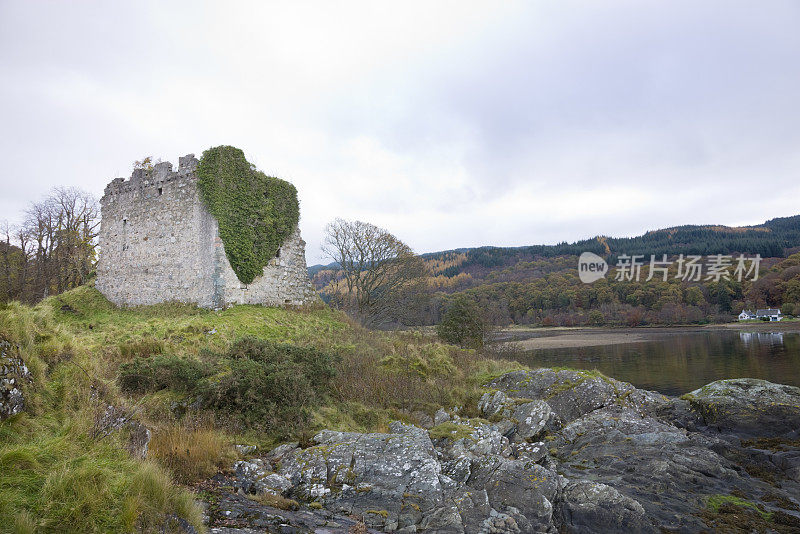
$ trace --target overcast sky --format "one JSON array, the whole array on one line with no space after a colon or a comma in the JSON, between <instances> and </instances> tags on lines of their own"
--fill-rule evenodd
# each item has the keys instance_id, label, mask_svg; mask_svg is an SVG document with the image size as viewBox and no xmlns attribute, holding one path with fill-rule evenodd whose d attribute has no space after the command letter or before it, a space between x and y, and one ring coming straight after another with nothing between
<instances>
[{"instance_id":1,"label":"overcast sky","mask_svg":"<svg viewBox=\"0 0 800 534\"><path fill-rule=\"evenodd\" d=\"M463 2L152 2L49 2L0 0L0 219L18 220L25 206L58 185L79 186L99 196L111 178L130 175L133 161L149 155L170 161L223 143L238 146L261 170L294 182L298 190L309 265L323 261L320 246L325 224L336 217L364 220L387 228L419 252L485 245L512 246L570 241L600 234L626 236L661 227L690 223L751 224L800 213L800 1L619 1Z\"/></svg>"}]
</instances>

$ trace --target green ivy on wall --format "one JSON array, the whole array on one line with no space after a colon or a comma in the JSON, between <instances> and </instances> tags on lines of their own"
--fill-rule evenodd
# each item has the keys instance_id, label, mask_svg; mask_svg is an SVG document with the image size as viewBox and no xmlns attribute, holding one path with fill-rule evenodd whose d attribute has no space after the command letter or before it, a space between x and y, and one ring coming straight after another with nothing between
<instances>
[{"instance_id":1,"label":"green ivy on wall","mask_svg":"<svg viewBox=\"0 0 800 534\"><path fill-rule=\"evenodd\" d=\"M289 182L265 175L246 160L243 151L231 146L218 146L204 151L197 169L198 184L202 200L218 222L220 234L229 262L241 283L249 284L262 273L269 260L275 257L279 249L297 226L299 218L299 207L296 188Z\"/></svg>"}]
</instances>

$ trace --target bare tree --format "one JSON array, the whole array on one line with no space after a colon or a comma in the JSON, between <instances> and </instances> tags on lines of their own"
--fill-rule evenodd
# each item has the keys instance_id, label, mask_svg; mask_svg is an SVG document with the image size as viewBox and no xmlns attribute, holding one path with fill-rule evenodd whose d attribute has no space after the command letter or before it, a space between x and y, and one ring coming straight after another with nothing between
<instances>
[{"instance_id":1,"label":"bare tree","mask_svg":"<svg viewBox=\"0 0 800 534\"><path fill-rule=\"evenodd\" d=\"M87 193L75 188L56 188L48 200L52 205L52 210L56 213L57 227L55 256L57 269L56 280L58 292L83 284L91 272L95 258L95 244L99 222L99 207L96 199Z\"/></svg>"},{"instance_id":2,"label":"bare tree","mask_svg":"<svg viewBox=\"0 0 800 534\"><path fill-rule=\"evenodd\" d=\"M61 292L85 283L93 269L95 260L95 250L100 211L97 200L91 195L78 189L61 187L53 190L48 197L38 202L34 202L26 209L24 223L15 233L16 245L21 253L21 261L17 272L18 290L13 297L30 302L43 298L54 292ZM5 235L7 243L11 242L11 231Z\"/></svg>"},{"instance_id":3,"label":"bare tree","mask_svg":"<svg viewBox=\"0 0 800 534\"><path fill-rule=\"evenodd\" d=\"M403 295L413 287L422 283L425 272L424 264L411 248L386 230L365 222L337 219L326 226L326 236L323 246L323 252L340 266L340 283L335 285L335 296L346 309L365 324L373 325L397 316L398 308L404 300Z\"/></svg>"}]
</instances>

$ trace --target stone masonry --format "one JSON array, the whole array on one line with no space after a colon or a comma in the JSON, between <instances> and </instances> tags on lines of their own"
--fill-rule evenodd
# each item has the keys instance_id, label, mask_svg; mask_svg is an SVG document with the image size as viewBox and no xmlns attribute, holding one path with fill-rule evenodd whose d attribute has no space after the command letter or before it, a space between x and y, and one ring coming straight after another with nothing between
<instances>
[{"instance_id":1,"label":"stone masonry","mask_svg":"<svg viewBox=\"0 0 800 534\"><path fill-rule=\"evenodd\" d=\"M209 212L200 198L195 171L199 161L192 154L179 158L178 171L168 162L157 163L152 169L135 169L130 179L116 178L106 188L101 200L102 216L100 235L100 256L97 268L96 287L113 303L123 306L147 305L170 301L192 303L208 308L220 308L234 304L301 305L319 299L309 280L305 258L305 244L297 228L265 268L263 274L247 285L240 282L229 263L219 233L217 221Z\"/></svg>"}]
</instances>

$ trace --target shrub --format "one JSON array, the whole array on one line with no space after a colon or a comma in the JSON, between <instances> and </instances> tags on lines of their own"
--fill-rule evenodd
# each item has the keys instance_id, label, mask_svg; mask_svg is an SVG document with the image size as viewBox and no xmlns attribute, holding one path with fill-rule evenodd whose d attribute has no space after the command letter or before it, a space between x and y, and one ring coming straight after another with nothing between
<instances>
[{"instance_id":1,"label":"shrub","mask_svg":"<svg viewBox=\"0 0 800 534\"><path fill-rule=\"evenodd\" d=\"M588 322L593 325L601 326L601 325L605 324L605 317L601 310L592 310L589 314Z\"/></svg>"},{"instance_id":2,"label":"shrub","mask_svg":"<svg viewBox=\"0 0 800 534\"><path fill-rule=\"evenodd\" d=\"M453 302L446 312L437 328L437 334L444 341L466 347L478 348L482 346L489 329L488 324L477 305L466 296L460 295Z\"/></svg>"},{"instance_id":3,"label":"shrub","mask_svg":"<svg viewBox=\"0 0 800 534\"><path fill-rule=\"evenodd\" d=\"M227 353L223 355L230 370L206 384L204 394L205 401L209 407L236 415L248 426L262 427L269 425L282 425L285 433L308 420L311 409L329 389L329 384L335 373L333 356L315 349L277 343L250 338L245 338L233 344Z\"/></svg>"},{"instance_id":4,"label":"shrub","mask_svg":"<svg viewBox=\"0 0 800 534\"><path fill-rule=\"evenodd\" d=\"M163 353L163 343L157 340L151 339L141 339L141 340L123 343L119 344L120 353L124 361L137 357L147 357Z\"/></svg>"},{"instance_id":5,"label":"shrub","mask_svg":"<svg viewBox=\"0 0 800 534\"><path fill-rule=\"evenodd\" d=\"M210 375L211 371L208 365L196 360L167 355L160 355L150 358L138 357L128 363L120 365L119 384L124 391L138 393L152 392L167 389L183 392L188 392L194 390L202 379Z\"/></svg>"}]
</instances>

